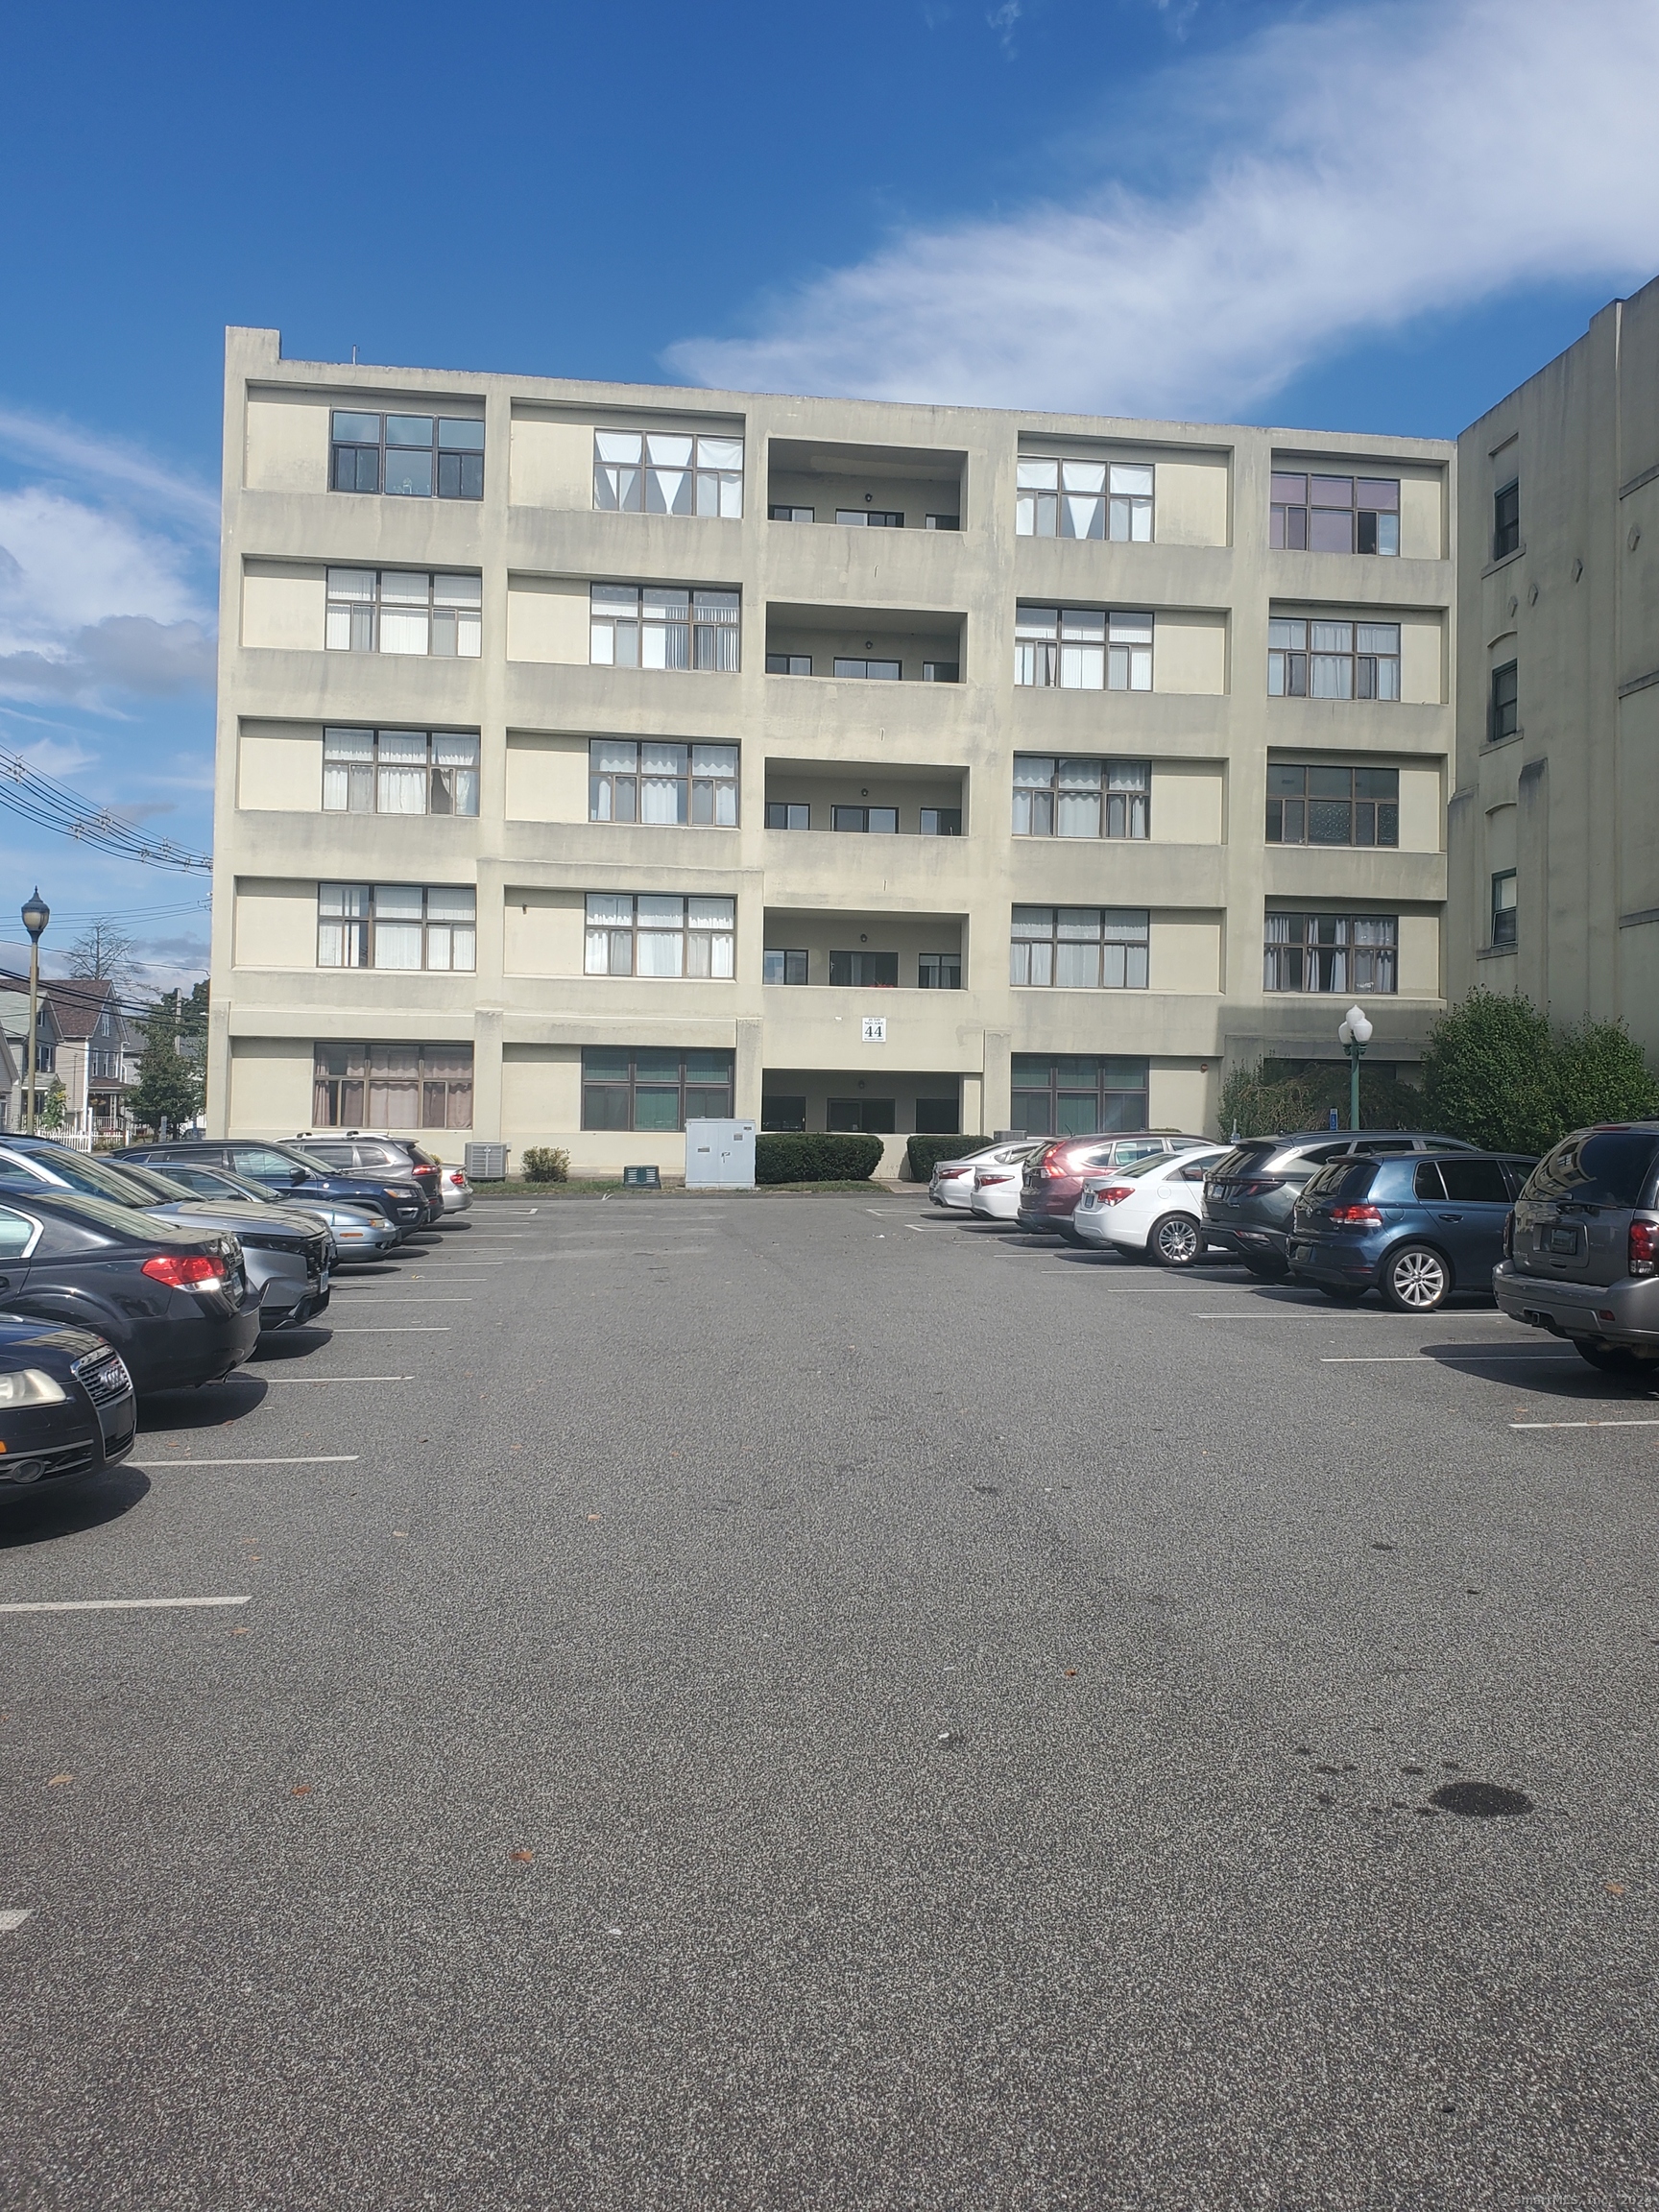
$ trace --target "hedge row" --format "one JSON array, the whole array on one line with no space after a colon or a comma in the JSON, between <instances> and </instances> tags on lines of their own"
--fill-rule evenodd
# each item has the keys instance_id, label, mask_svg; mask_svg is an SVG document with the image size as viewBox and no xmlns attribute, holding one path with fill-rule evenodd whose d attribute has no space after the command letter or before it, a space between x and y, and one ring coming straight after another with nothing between
<instances>
[{"instance_id":1,"label":"hedge row","mask_svg":"<svg viewBox=\"0 0 1659 2212\"><path fill-rule=\"evenodd\" d=\"M909 1175L914 1181L925 1182L929 1180L934 1167L940 1161L962 1158L991 1143L992 1139L982 1136L913 1134L908 1139L906 1160Z\"/></svg>"},{"instance_id":2,"label":"hedge row","mask_svg":"<svg viewBox=\"0 0 1659 2212\"><path fill-rule=\"evenodd\" d=\"M880 1137L862 1134L763 1133L756 1137L756 1177L758 1185L861 1180L871 1176L883 1155Z\"/></svg>"}]
</instances>

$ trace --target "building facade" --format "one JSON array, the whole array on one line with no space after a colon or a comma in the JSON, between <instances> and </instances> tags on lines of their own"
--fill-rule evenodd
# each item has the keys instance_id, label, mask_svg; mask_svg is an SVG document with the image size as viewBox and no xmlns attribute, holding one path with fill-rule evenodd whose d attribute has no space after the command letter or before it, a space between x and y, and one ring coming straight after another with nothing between
<instances>
[{"instance_id":1,"label":"building facade","mask_svg":"<svg viewBox=\"0 0 1659 2212\"><path fill-rule=\"evenodd\" d=\"M1583 338L1490 410L1460 440L1458 746L1449 827L1453 891L1447 960L1455 998L1477 984L1524 994L1558 1020L1623 1019L1651 1059L1659 1056L1659 280L1599 312Z\"/></svg>"},{"instance_id":2,"label":"building facade","mask_svg":"<svg viewBox=\"0 0 1659 2212\"><path fill-rule=\"evenodd\" d=\"M1410 1068L1443 1001L1446 788L1454 740L1455 449L1434 443L284 361L275 331L228 333L209 1124L267 1136L333 1124L420 1131L453 1157L468 1136L565 1146L578 1172L682 1163L685 1117L736 1112L777 1128L914 1130L1214 1129L1219 1078L1230 1062L1336 1057L1336 1024L1357 997L1377 1023L1372 1060Z\"/></svg>"}]
</instances>

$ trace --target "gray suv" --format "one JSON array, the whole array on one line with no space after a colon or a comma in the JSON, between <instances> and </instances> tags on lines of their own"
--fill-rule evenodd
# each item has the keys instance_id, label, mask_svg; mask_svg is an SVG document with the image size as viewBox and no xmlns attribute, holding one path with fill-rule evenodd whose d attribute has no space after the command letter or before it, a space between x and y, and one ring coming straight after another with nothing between
<instances>
[{"instance_id":1,"label":"gray suv","mask_svg":"<svg viewBox=\"0 0 1659 2212\"><path fill-rule=\"evenodd\" d=\"M1407 1153L1473 1151L1477 1148L1453 1137L1394 1131L1341 1134L1329 1130L1248 1139L1214 1163L1205 1177L1203 1210L1209 1242L1234 1254L1255 1276L1275 1281L1286 1275L1288 1238L1295 1203L1313 1174L1332 1162L1350 1157L1384 1157Z\"/></svg>"},{"instance_id":2,"label":"gray suv","mask_svg":"<svg viewBox=\"0 0 1659 2212\"><path fill-rule=\"evenodd\" d=\"M1641 1372L1659 1359L1659 1122L1594 1126L1567 1137L1535 1167L1517 1200L1505 1238L1505 1256L1493 1272L1493 1289L1499 1308L1511 1317L1568 1338L1589 1363L1606 1372Z\"/></svg>"}]
</instances>

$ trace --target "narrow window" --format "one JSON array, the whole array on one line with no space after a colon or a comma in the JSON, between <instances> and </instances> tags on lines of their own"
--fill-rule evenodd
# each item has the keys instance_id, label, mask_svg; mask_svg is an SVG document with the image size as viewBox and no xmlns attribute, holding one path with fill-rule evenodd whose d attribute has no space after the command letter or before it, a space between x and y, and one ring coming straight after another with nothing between
<instances>
[{"instance_id":1,"label":"narrow window","mask_svg":"<svg viewBox=\"0 0 1659 2212\"><path fill-rule=\"evenodd\" d=\"M808 955L805 950L777 949L768 948L763 950L763 983L772 985L805 986L808 979Z\"/></svg>"},{"instance_id":2,"label":"narrow window","mask_svg":"<svg viewBox=\"0 0 1659 2212\"><path fill-rule=\"evenodd\" d=\"M1493 947L1513 947L1517 942L1518 902L1517 871L1509 870L1494 874L1491 879L1490 942Z\"/></svg>"},{"instance_id":3,"label":"narrow window","mask_svg":"<svg viewBox=\"0 0 1659 2212\"><path fill-rule=\"evenodd\" d=\"M919 957L918 986L923 989L958 990L962 988L960 953L921 953Z\"/></svg>"},{"instance_id":4,"label":"narrow window","mask_svg":"<svg viewBox=\"0 0 1659 2212\"><path fill-rule=\"evenodd\" d=\"M1149 466L1112 464L1110 470L1110 499L1109 537L1115 541L1147 542L1153 538L1154 469Z\"/></svg>"},{"instance_id":5,"label":"narrow window","mask_svg":"<svg viewBox=\"0 0 1659 2212\"><path fill-rule=\"evenodd\" d=\"M1516 734L1519 729L1518 710L1518 663L1512 661L1493 669L1490 682L1489 740L1494 742Z\"/></svg>"},{"instance_id":6,"label":"narrow window","mask_svg":"<svg viewBox=\"0 0 1659 2212\"><path fill-rule=\"evenodd\" d=\"M1520 511L1518 479L1512 479L1494 493L1493 560L1500 560L1517 551L1520 545Z\"/></svg>"}]
</instances>

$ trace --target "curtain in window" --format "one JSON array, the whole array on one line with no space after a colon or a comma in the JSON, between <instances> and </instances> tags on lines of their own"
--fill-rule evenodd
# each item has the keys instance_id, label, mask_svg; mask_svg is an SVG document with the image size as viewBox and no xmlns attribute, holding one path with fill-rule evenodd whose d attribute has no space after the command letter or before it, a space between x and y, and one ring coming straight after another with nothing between
<instances>
[{"instance_id":1,"label":"curtain in window","mask_svg":"<svg viewBox=\"0 0 1659 2212\"><path fill-rule=\"evenodd\" d=\"M374 886L374 931L373 963L377 970L420 970L422 966L422 892L419 886Z\"/></svg>"},{"instance_id":2,"label":"curtain in window","mask_svg":"<svg viewBox=\"0 0 1659 2212\"><path fill-rule=\"evenodd\" d=\"M377 734L377 810L382 813L421 814L427 810L427 739L424 733L383 731Z\"/></svg>"},{"instance_id":3,"label":"curtain in window","mask_svg":"<svg viewBox=\"0 0 1659 2212\"><path fill-rule=\"evenodd\" d=\"M325 732L324 761L324 811L373 812L373 733L367 730L329 729Z\"/></svg>"},{"instance_id":4,"label":"curtain in window","mask_svg":"<svg viewBox=\"0 0 1659 2212\"><path fill-rule=\"evenodd\" d=\"M431 782L431 812L475 817L479 809L479 739L476 735L439 732L432 736L433 773Z\"/></svg>"},{"instance_id":5,"label":"curtain in window","mask_svg":"<svg viewBox=\"0 0 1659 2212\"><path fill-rule=\"evenodd\" d=\"M420 1055L418 1046L398 1045L372 1045L369 1048L368 1096L369 1100L368 1121L374 1127L408 1128L420 1125Z\"/></svg>"}]
</instances>

